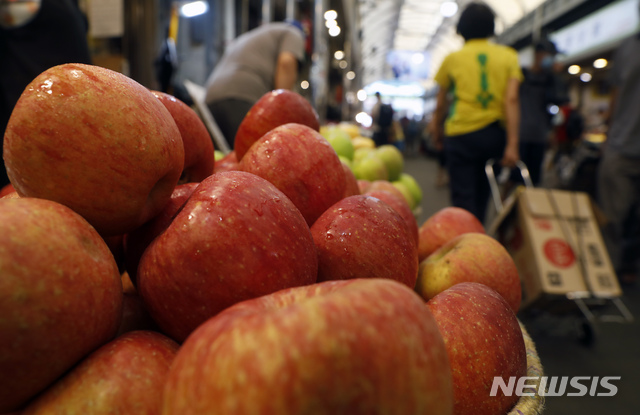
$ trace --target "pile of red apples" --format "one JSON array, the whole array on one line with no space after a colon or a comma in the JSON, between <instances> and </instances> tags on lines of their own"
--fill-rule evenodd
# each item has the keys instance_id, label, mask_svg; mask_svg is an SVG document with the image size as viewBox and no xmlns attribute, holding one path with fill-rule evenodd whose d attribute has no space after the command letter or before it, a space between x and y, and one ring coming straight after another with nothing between
<instances>
[{"instance_id":1,"label":"pile of red apples","mask_svg":"<svg viewBox=\"0 0 640 415\"><path fill-rule=\"evenodd\" d=\"M232 152L216 162L211 138L196 112L175 97L146 88L126 76L95 66L68 64L45 70L25 89L12 114L4 139L4 159L11 183L0 200L0 413L39 414L209 414L338 415L507 414L518 397L489 396L494 377L526 376L527 363L523 336L516 314L520 304L520 280L511 257L468 211L445 208L419 226L405 198L386 180L360 184L319 131L318 116L307 100L293 91L271 91L253 106L239 129Z\"/></svg>"}]
</instances>

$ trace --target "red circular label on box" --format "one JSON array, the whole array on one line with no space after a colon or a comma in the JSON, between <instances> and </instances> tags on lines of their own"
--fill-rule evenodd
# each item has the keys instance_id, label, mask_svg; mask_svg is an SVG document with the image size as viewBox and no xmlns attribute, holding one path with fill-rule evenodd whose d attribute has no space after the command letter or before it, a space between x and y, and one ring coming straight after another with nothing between
<instances>
[{"instance_id":1,"label":"red circular label on box","mask_svg":"<svg viewBox=\"0 0 640 415\"><path fill-rule=\"evenodd\" d=\"M574 264L576 259L573 250L567 242L558 238L551 238L544 243L543 250L548 261L554 265L561 268L567 268Z\"/></svg>"}]
</instances>

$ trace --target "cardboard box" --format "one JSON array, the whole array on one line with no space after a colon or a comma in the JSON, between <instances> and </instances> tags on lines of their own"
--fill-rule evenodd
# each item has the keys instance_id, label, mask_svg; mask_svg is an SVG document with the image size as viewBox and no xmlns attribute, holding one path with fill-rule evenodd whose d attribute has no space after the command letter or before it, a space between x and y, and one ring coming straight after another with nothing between
<instances>
[{"instance_id":1,"label":"cardboard box","mask_svg":"<svg viewBox=\"0 0 640 415\"><path fill-rule=\"evenodd\" d=\"M545 298L558 297L586 298L591 296L599 298L618 298L622 293L601 235L593 204L587 193L535 188L527 188L521 187L506 200L503 211L498 214L487 232L503 244L512 256L519 271L523 287L523 308Z\"/></svg>"}]
</instances>

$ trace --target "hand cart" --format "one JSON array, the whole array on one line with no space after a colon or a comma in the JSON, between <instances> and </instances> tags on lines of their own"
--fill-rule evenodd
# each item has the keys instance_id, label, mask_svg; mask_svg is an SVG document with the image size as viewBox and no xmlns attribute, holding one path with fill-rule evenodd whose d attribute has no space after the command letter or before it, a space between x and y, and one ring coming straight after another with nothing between
<instances>
[{"instance_id":1,"label":"hand cart","mask_svg":"<svg viewBox=\"0 0 640 415\"><path fill-rule=\"evenodd\" d=\"M632 322L634 318L619 296L602 296L594 292L592 284L586 273L588 250L576 215L575 229L565 220L558 220L564 238L575 256L586 291L568 292L563 295L546 295L542 301L536 301L522 308L518 313L522 319L529 322L532 333L539 331L552 334L570 332L575 333L584 345L591 346L596 340L599 323L625 323ZM487 233L504 243L499 234L498 229L505 217L505 205L513 206L521 186L511 195L504 195L503 189L510 174L509 169L503 169L498 179L493 171L497 161L492 159L486 162L485 171L490 187L493 200L498 217ZM520 161L516 165L524 182L524 189L533 189L533 185L526 165ZM560 208L550 189L545 189L546 196L556 219L560 219ZM578 210L573 202L574 213ZM522 278L523 270L519 270Z\"/></svg>"}]
</instances>

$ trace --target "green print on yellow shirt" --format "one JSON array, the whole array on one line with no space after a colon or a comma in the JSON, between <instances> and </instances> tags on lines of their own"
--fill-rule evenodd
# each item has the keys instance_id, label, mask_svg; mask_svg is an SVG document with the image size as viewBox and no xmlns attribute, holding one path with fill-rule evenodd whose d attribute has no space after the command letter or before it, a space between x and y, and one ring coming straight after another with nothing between
<instances>
[{"instance_id":1,"label":"green print on yellow shirt","mask_svg":"<svg viewBox=\"0 0 640 415\"><path fill-rule=\"evenodd\" d=\"M480 82L481 92L477 95L477 99L480 103L484 109L488 108L489 103L494 99L494 95L489 92L489 85L486 66L487 62L487 55L483 53L477 56L478 61L480 65L481 70L480 77Z\"/></svg>"}]
</instances>

